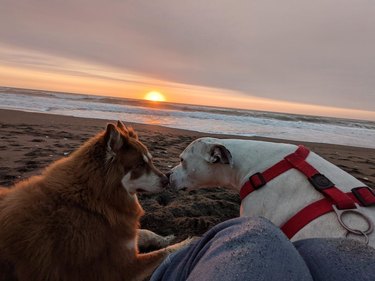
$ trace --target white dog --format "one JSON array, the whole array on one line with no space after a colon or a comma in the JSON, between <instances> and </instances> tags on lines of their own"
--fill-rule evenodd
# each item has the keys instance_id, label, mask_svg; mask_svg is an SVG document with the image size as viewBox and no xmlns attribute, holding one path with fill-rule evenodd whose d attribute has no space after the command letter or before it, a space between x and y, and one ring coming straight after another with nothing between
<instances>
[{"instance_id":1,"label":"white dog","mask_svg":"<svg viewBox=\"0 0 375 281\"><path fill-rule=\"evenodd\" d=\"M185 188L192 189L203 187L221 186L237 190L241 196L241 216L263 216L282 228L288 237L297 240L304 238L329 237L357 237L375 247L375 235L373 231L373 222L375 222L375 193L358 180L331 163L303 147L287 144L245 140L205 138L194 140L180 155L181 163L170 171L170 183L172 188L179 189ZM350 191L357 187L362 187L354 191L357 196ZM369 206L364 207L360 201Z\"/></svg>"}]
</instances>

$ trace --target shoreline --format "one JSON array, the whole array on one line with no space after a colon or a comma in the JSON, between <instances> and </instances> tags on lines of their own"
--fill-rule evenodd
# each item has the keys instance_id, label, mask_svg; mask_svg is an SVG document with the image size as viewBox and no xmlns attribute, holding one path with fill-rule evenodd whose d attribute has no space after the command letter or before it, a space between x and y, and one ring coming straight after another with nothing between
<instances>
[{"instance_id":1,"label":"shoreline","mask_svg":"<svg viewBox=\"0 0 375 281\"><path fill-rule=\"evenodd\" d=\"M109 120L86 118L0 109L0 185L9 186L21 180L40 173L42 169L54 161L69 154L89 138L104 129ZM143 228L149 229L163 235L174 234L179 240L188 236L200 235L213 226L220 222L238 216L240 201L237 193L223 188L213 188L194 191L174 191L168 190L159 194L146 194L138 196L146 213L141 222ZM133 126L140 139L149 149L154 158L154 163L162 172L166 172L175 165L179 163L179 155L190 142L199 137L208 136L222 138L236 138L262 141L283 142L298 144L303 144L318 154L351 174L369 186L375 187L375 149L331 144L294 141L256 137L244 137L203 133L192 131L145 124L129 123L123 120L127 124Z\"/></svg>"},{"instance_id":2,"label":"shoreline","mask_svg":"<svg viewBox=\"0 0 375 281\"><path fill-rule=\"evenodd\" d=\"M375 148L338 144L307 141L303 141L287 139L265 137L259 136L249 136L226 134L208 133L191 130L170 127L154 124L148 124L133 122L128 122L125 120L120 120L122 121L130 126L143 130L162 131L174 134L196 135L200 137L207 136L219 138L226 138L245 139L280 143L303 144L308 144L315 147L324 146L330 146L356 149L366 149L375 151ZM118 120L113 120L98 118L90 118L56 114L45 112L41 112L27 111L15 109L0 109L0 120L8 122L17 121L21 122L20 118L29 114L32 118L28 121L35 125L42 117L37 117L38 115L45 116L54 116L55 122L62 122L67 121L78 122L88 124L95 126L101 123L104 124L117 121ZM14 119L7 117L14 113L18 115Z\"/></svg>"},{"instance_id":3,"label":"shoreline","mask_svg":"<svg viewBox=\"0 0 375 281\"><path fill-rule=\"evenodd\" d=\"M5 90L10 93L22 94L31 95L40 95L40 92L51 94L58 94L76 96L86 96L97 97L103 100L126 100L132 103L142 103L152 107L153 103L146 100L133 98L128 98L120 96L107 96L103 94L93 94L74 92L55 91L49 90L30 88L22 88L4 85L0 85L0 91ZM375 122L373 119L365 119L345 117L341 117L333 116L304 114L283 112L281 111L268 111L264 110L250 109L230 107L222 107L207 105L201 105L223 114L229 110L237 110L241 112L245 112L249 110L260 113L269 113L285 115L298 116L303 116L309 118L327 118L337 120L341 120L355 122ZM200 105L185 103L170 102L166 101L164 105L168 108L170 106L180 106L182 111L184 110L184 106L198 106ZM17 111L21 111L23 110L13 109ZM0 110L4 110L1 107Z\"/></svg>"},{"instance_id":4,"label":"shoreline","mask_svg":"<svg viewBox=\"0 0 375 281\"><path fill-rule=\"evenodd\" d=\"M0 99L3 104L0 108L19 111L31 111L36 113L51 114L89 118L97 118L114 120L126 118L135 123L152 124L201 132L211 134L239 135L252 137L257 136L267 138L283 139L285 143L289 140L327 143L351 146L357 146L375 149L375 144L370 140L375 138L375 121L355 120L317 116L248 110L226 109L220 109L203 106L181 105L166 103L160 103L156 104L141 100L116 99L90 96L79 96L71 99L68 94L45 94L41 92L26 94L22 94L17 91L13 94L9 93L1 94Z\"/></svg>"}]
</instances>

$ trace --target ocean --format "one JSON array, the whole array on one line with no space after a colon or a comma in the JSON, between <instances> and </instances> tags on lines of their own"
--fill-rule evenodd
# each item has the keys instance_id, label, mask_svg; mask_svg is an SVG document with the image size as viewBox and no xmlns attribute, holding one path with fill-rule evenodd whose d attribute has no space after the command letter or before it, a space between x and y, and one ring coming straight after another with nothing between
<instances>
[{"instance_id":1,"label":"ocean","mask_svg":"<svg viewBox=\"0 0 375 281\"><path fill-rule=\"evenodd\" d=\"M139 100L54 92L0 87L0 109L7 109L91 118L115 120L122 120L126 122L132 122L157 125L175 128L197 131L205 133L228 134L242 136L256 136L301 141L327 143L362 147L375 148L375 122L368 121L278 113L203 106L188 105L168 103L157 103Z\"/></svg>"}]
</instances>

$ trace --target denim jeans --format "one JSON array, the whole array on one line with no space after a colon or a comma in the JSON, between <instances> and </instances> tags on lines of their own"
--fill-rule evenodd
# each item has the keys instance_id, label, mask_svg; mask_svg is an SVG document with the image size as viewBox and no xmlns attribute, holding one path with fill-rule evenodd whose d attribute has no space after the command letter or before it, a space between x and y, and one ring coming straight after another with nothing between
<instances>
[{"instance_id":1,"label":"denim jeans","mask_svg":"<svg viewBox=\"0 0 375 281\"><path fill-rule=\"evenodd\" d=\"M263 280L286 280L290 281L317 280L331 281L375 280L375 249L353 240L340 238L330 239L307 239L298 241L294 243L290 242L280 229L264 218L252 217L243 217L226 221L212 228L201 238L185 248L167 257L165 261L156 269L150 280L155 281L176 281L183 280L196 281Z\"/></svg>"}]
</instances>

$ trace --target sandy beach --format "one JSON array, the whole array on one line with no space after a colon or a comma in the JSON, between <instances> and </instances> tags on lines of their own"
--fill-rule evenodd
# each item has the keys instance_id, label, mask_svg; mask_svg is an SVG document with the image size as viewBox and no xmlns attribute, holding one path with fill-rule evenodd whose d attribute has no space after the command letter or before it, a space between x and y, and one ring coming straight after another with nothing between
<instances>
[{"instance_id":1,"label":"sandy beach","mask_svg":"<svg viewBox=\"0 0 375 281\"><path fill-rule=\"evenodd\" d=\"M42 169L55 160L68 155L86 140L104 128L108 120L88 119L37 113L30 113L18 111L0 110L0 185L9 186L23 179L40 173ZM200 235L217 223L238 216L240 201L237 193L220 188L213 188L196 191L182 191L178 192L169 190L159 194L138 196L146 213L141 222L143 228L149 229L163 235L175 234L179 239L194 235ZM178 156L191 141L201 136L213 136L225 138L232 137L225 135L212 135L184 130L172 129L159 126L127 123L135 128L142 142L147 145L154 158L156 166L165 172L178 163ZM375 149L361 148L327 144L297 142L273 139L251 138L244 139L252 139L303 144L320 155L354 176L371 187L375 187Z\"/></svg>"}]
</instances>

